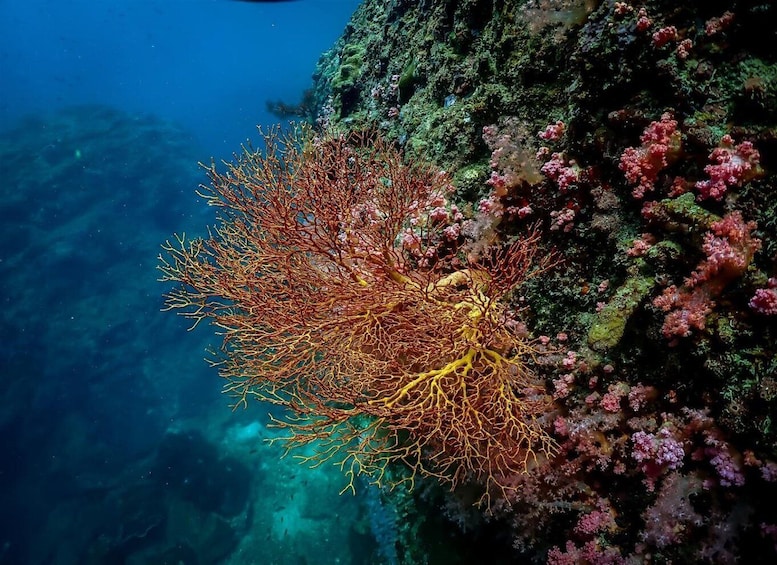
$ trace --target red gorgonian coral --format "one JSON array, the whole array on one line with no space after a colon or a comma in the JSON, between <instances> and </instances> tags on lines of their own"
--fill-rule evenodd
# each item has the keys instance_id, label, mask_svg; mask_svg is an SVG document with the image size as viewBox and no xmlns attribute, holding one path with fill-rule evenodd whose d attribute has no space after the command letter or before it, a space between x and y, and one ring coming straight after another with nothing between
<instances>
[{"instance_id":1,"label":"red gorgonian coral","mask_svg":"<svg viewBox=\"0 0 777 565\"><path fill-rule=\"evenodd\" d=\"M402 461L415 473L431 475L453 486L467 482L505 489L509 475L525 472L557 450L545 429L543 418L553 410L551 400L529 366L537 347L511 325L504 297L526 279L548 268L554 260L540 256L536 233L504 247L482 251L476 260L459 253L445 235L444 193L449 185L447 176L425 164L406 164L392 146L374 133L315 138L305 129L280 138L275 132L266 137L267 154L248 149L221 174L214 165L207 167L212 185L204 197L220 211L219 224L206 239L179 239L166 245L161 267L165 279L181 284L168 295L167 305L197 322L207 318L224 332L223 357L217 362L227 390L243 405L252 397L286 407L288 417L275 422L288 430L288 447L316 443L315 463L333 458L352 480L358 472L367 472L376 482L386 482L386 465ZM415 239L412 250L405 244L409 234Z\"/></svg>"}]
</instances>

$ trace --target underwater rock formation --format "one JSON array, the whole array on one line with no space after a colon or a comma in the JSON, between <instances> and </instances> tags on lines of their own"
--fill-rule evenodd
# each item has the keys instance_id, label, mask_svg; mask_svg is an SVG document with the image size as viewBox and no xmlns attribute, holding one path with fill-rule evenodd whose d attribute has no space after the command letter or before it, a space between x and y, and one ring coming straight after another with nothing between
<instances>
[{"instance_id":1,"label":"underwater rock formation","mask_svg":"<svg viewBox=\"0 0 777 565\"><path fill-rule=\"evenodd\" d=\"M364 1L338 43L320 59L315 77L316 119L320 127L343 131L376 128L403 147L407 158L431 160L453 176L456 204L470 223L469 240L509 241L538 225L545 246L561 255L562 265L525 284L513 297L533 335L559 336L557 362L540 366L558 410L553 429L562 451L531 472L514 476L514 485L483 514L470 508L473 492L463 488L437 498L404 492L385 495L420 521L442 505L472 543L501 539L508 555L556 563L694 562L763 562L774 558L777 526L769 501L777 495L777 363L776 359L777 204L774 199L777 116L777 57L770 47L777 39L777 7L765 1L707 2L556 0ZM411 518L399 534L407 563L420 558Z\"/></svg>"}]
</instances>

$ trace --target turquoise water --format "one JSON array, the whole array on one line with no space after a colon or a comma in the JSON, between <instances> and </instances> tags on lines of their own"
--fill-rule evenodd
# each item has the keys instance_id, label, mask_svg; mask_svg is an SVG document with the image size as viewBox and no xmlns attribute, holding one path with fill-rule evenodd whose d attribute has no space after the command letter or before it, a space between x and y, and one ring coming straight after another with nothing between
<instances>
[{"instance_id":1,"label":"turquoise water","mask_svg":"<svg viewBox=\"0 0 777 565\"><path fill-rule=\"evenodd\" d=\"M137 563L343 563L391 562L391 552L380 548L373 531L384 545L390 516L384 516L375 496L338 496L344 481L338 470L328 467L309 472L264 442L273 432L265 428L268 406L231 413L216 374L204 361L207 346L219 344L210 327L187 332L185 322L161 311L163 289L155 269L161 243L177 231L196 233L213 218L193 191L205 178L197 162L228 158L261 125L279 121L266 108L267 101L297 102L310 84L317 57L337 39L357 0L306 0L266 3L211 0L145 1L56 1L0 2L0 285L2 292L0 374L0 564Z\"/></svg>"}]
</instances>

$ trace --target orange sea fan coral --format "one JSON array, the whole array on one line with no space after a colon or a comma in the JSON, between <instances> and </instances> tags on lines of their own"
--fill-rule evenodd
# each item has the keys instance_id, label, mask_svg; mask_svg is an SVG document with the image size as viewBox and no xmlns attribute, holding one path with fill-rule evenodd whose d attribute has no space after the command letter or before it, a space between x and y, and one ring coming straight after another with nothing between
<instances>
[{"instance_id":1,"label":"orange sea fan coral","mask_svg":"<svg viewBox=\"0 0 777 565\"><path fill-rule=\"evenodd\" d=\"M219 223L206 239L168 241L160 267L164 280L182 283L167 295L167 306L196 322L209 318L223 333L223 354L216 363L226 381L225 390L244 406L250 396L286 407L288 417L275 423L288 429L289 448L318 440L315 464L329 459L339 463L351 479L361 471L384 483L387 465L403 461L416 474L432 475L453 486L469 481L500 488L510 474L523 472L556 450L542 420L552 409L551 400L529 367L536 350L532 341L512 330L504 297L526 279L550 267L553 259L537 257L537 234L480 255L477 264L468 264L464 254L441 245L444 226L428 211L438 209L449 184L447 176L425 164L405 164L399 152L377 134L315 137L304 127L284 136L273 130L266 137L266 153L247 148L222 174L213 164L207 167L212 185L202 195L219 210ZM420 246L412 254L401 244L409 229Z\"/></svg>"}]
</instances>

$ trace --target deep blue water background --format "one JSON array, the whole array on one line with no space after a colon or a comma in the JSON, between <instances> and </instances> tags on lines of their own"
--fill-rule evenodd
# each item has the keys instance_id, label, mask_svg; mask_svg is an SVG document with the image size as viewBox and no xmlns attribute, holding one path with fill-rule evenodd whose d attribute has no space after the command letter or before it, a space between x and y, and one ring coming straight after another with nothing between
<instances>
[{"instance_id":1,"label":"deep blue water background","mask_svg":"<svg viewBox=\"0 0 777 565\"><path fill-rule=\"evenodd\" d=\"M359 0L300 0L285 2L256 3L231 0L1 0L0 5L0 131L17 121L20 115L84 103L108 104L129 112L151 112L163 118L177 121L192 132L209 153L228 156L253 130L253 126L277 121L265 110L266 99L300 100L302 91L311 85L311 77L317 57L337 40Z\"/></svg>"},{"instance_id":2,"label":"deep blue water background","mask_svg":"<svg viewBox=\"0 0 777 565\"><path fill-rule=\"evenodd\" d=\"M304 0L260 4L227 0L0 1L0 369L0 563L372 563L393 561L390 549L376 547L369 528L392 523L375 502L337 496L343 478L327 469L309 473L261 442L273 433L264 429L266 406L232 414L216 373L203 362L206 346L219 343L210 327L187 333L184 321L161 311L163 286L155 269L161 243L175 232L200 233L214 218L193 192L206 178L196 162L230 158L246 138L255 138L255 127L279 121L266 110L266 100L299 101L320 56L340 35L358 0Z\"/></svg>"}]
</instances>

